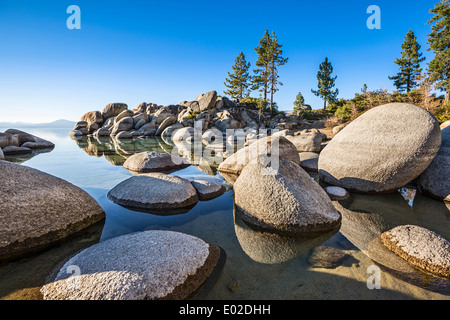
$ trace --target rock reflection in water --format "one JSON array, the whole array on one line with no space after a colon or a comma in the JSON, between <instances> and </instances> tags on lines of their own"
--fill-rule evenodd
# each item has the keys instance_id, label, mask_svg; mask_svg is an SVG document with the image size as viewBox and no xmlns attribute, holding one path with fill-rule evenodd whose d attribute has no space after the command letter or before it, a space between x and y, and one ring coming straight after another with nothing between
<instances>
[{"instance_id":1,"label":"rock reflection in water","mask_svg":"<svg viewBox=\"0 0 450 320\"><path fill-rule=\"evenodd\" d=\"M14 163L21 164L29 160L38 155L43 153L47 153L51 152L55 148L46 148L42 149L35 149L30 152L30 153L21 154L9 155L5 155L3 160Z\"/></svg>"},{"instance_id":2,"label":"rock reflection in water","mask_svg":"<svg viewBox=\"0 0 450 320\"><path fill-rule=\"evenodd\" d=\"M221 148L216 145L212 145L204 146L201 142L193 143L184 142L182 143L173 143L170 139L157 137L125 139L120 140L109 137L80 136L72 138L83 151L90 156L97 157L103 157L108 161L115 166L121 166L131 155L146 151L154 151L162 153L173 154L181 157L187 160L191 165L195 165L199 170L203 171L209 175L214 176L217 174L217 167L226 155L223 149L223 144Z\"/></svg>"},{"instance_id":3,"label":"rock reflection in water","mask_svg":"<svg viewBox=\"0 0 450 320\"><path fill-rule=\"evenodd\" d=\"M316 233L307 233L303 236L291 237L269 232L256 230L251 227L243 221L234 207L234 211L235 233L243 251L254 261L265 264L276 264L283 263L308 254L310 250L320 245L337 233L339 228L324 232Z\"/></svg>"},{"instance_id":4,"label":"rock reflection in water","mask_svg":"<svg viewBox=\"0 0 450 320\"><path fill-rule=\"evenodd\" d=\"M405 261L394 254L383 245L379 237L384 232L400 225L417 225L433 231L447 239L450 239L450 205L430 198L419 193L415 194L413 207L408 204L400 193L385 195L371 195L353 194L350 200L338 202L334 201L334 205L342 215L342 223L340 231L345 237L386 271L407 282L433 291L450 294L450 280L437 277L423 272L415 268Z\"/></svg>"}]
</instances>

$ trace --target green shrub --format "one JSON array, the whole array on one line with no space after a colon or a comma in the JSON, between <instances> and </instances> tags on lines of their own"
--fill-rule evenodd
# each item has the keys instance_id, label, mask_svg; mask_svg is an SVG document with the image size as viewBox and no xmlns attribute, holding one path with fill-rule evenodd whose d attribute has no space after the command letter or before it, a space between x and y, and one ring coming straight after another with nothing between
<instances>
[{"instance_id":1,"label":"green shrub","mask_svg":"<svg viewBox=\"0 0 450 320\"><path fill-rule=\"evenodd\" d=\"M191 110L193 111L190 111L189 115L188 115L184 118L191 119L195 119L200 113L201 112L197 111Z\"/></svg>"},{"instance_id":2,"label":"green shrub","mask_svg":"<svg viewBox=\"0 0 450 320\"><path fill-rule=\"evenodd\" d=\"M343 105L338 106L334 115L342 122L348 122L348 121L352 120L352 116L353 112L352 103L349 101L346 102L342 104Z\"/></svg>"},{"instance_id":3,"label":"green shrub","mask_svg":"<svg viewBox=\"0 0 450 320\"><path fill-rule=\"evenodd\" d=\"M304 111L299 111L299 117L300 115L303 119L310 120L320 120L322 117L322 115L318 112L314 110L302 110Z\"/></svg>"},{"instance_id":4,"label":"green shrub","mask_svg":"<svg viewBox=\"0 0 450 320\"><path fill-rule=\"evenodd\" d=\"M436 108L435 112L434 113L435 116L439 122L439 123L443 123L449 120L450 120L450 102L446 102L448 103L442 103L444 104L440 107Z\"/></svg>"}]
</instances>

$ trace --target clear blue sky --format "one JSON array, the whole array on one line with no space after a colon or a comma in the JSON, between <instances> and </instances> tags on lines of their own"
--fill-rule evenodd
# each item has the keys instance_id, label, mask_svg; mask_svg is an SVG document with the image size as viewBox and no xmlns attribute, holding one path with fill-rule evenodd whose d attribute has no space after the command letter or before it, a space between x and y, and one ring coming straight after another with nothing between
<instances>
[{"instance_id":1,"label":"clear blue sky","mask_svg":"<svg viewBox=\"0 0 450 320\"><path fill-rule=\"evenodd\" d=\"M311 89L316 89L318 66L327 56L333 65L341 98L352 98L365 82L370 89L394 89L388 77L398 72L394 60L400 56L401 45L409 29L414 30L428 63L432 55L426 43L430 28L426 23L431 16L428 12L439 0L420 0L264 1L131 1L78 0L64 1L0 0L0 121L18 121L47 122L62 118L77 121L86 111L101 110L109 102L126 102L131 109L143 101L166 105L194 99L199 94L213 89L222 95L225 88L223 83L241 49L253 66L256 60L255 48L266 29L275 31L289 62L280 68L280 79L284 84L274 97L281 110L291 110L296 94L301 90L307 102L315 109L322 107L322 101L311 93ZM81 30L69 30L65 23L70 14L65 12L69 5L78 5L81 10ZM365 24L370 15L365 12L370 5L378 5L381 10L381 30L369 30Z\"/></svg>"}]
</instances>

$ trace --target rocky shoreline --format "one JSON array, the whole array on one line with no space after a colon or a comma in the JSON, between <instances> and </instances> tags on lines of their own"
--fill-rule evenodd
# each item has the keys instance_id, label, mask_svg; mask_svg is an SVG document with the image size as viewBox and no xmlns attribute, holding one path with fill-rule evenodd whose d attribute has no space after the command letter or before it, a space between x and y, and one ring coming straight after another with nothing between
<instances>
[{"instance_id":1,"label":"rocky shoreline","mask_svg":"<svg viewBox=\"0 0 450 320\"><path fill-rule=\"evenodd\" d=\"M297 115L286 115L281 113L272 118L269 113L259 113L255 103L239 103L217 95L217 91L212 91L199 95L194 101L183 101L176 105L161 105L143 102L131 110L126 103L111 103L105 106L102 111L90 111L83 115L70 134L73 138L88 135L99 137L111 136L117 139L130 139L134 137L165 136L168 132L185 127L193 128L195 122L201 122L201 131L214 128L224 133L230 129L257 130L261 129L276 130L290 130L311 128L311 122L303 119Z\"/></svg>"},{"instance_id":2,"label":"rocky shoreline","mask_svg":"<svg viewBox=\"0 0 450 320\"><path fill-rule=\"evenodd\" d=\"M195 100L170 106L159 106L144 103L130 111L125 104L111 103L102 110L86 113L70 134L77 142L85 136L94 139L130 140L156 136L172 142L178 148L176 153L151 151L133 152L122 164L133 175L108 191L108 199L125 208L160 215L181 214L188 211L200 201L208 201L224 194L228 190L224 185L205 180L187 179L171 173L196 163L178 152L191 154L199 142L203 162L210 165L205 149L215 150L222 158L217 169L233 189L235 213L245 226L239 232L248 234L250 229L260 230L271 242L284 243L283 239L289 239L285 257L274 257L268 261L284 260L319 244L339 230L344 219L353 223L366 225L370 232L356 234L348 225L341 231L362 251L372 255L377 264L387 268L400 264L414 284L419 280L410 269L426 274L439 289L449 290L450 258L448 233L438 234L424 227L386 223L350 207L356 195L391 194L407 184L413 184L419 193L428 194L441 201L448 201L450 172L448 147L450 126L441 129L435 117L422 108L402 103L389 104L372 109L346 126L335 127L328 135L319 130L302 128L303 120L296 116L288 121L281 116L277 119L266 118L247 106L238 105L220 97L213 91L199 96ZM226 252L217 245L186 234L160 230L148 230L117 237L88 247L58 265L41 290L44 299L191 299L211 276L222 269ZM1 180L7 188L1 190L0 197L11 200L1 202L0 212L2 216L0 258L6 261L49 246L104 219L105 214L99 204L82 190L60 179L27 167L0 161ZM310 263L315 266L333 268L345 255L324 246L310 255ZM12 141L20 147L41 142L38 138L16 130L3 133L3 141ZM79 287L67 286L69 276L66 269L72 266L80 267ZM378 258L385 250L392 255L388 262ZM332 263L323 263L324 255L334 256ZM237 150L224 148L225 144L240 145ZM19 193L11 198L11 189ZM43 188L37 181L46 181ZM257 260L266 261L256 253ZM269 135L260 134L267 128ZM52 222L58 216L58 225ZM219 141L212 137L226 138Z\"/></svg>"},{"instance_id":3,"label":"rocky shoreline","mask_svg":"<svg viewBox=\"0 0 450 320\"><path fill-rule=\"evenodd\" d=\"M50 152L55 147L54 143L33 135L20 130L14 129L7 129L4 133L0 133L0 160L4 160L6 157L10 157L28 155L32 157L33 153Z\"/></svg>"}]
</instances>

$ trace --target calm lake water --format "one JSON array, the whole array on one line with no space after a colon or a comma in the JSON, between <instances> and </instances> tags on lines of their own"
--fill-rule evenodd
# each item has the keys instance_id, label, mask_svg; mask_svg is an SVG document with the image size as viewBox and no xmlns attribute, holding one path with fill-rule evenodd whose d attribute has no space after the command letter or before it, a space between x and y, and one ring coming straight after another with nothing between
<instances>
[{"instance_id":1,"label":"calm lake water","mask_svg":"<svg viewBox=\"0 0 450 320\"><path fill-rule=\"evenodd\" d=\"M90 244L128 233L152 229L163 229L184 232L218 245L225 250L227 256L225 264L214 285L202 294L201 299L265 299L269 300L312 299L449 299L450 287L449 280L429 276L394 257L377 242L377 237L383 232L400 224L411 224L425 226L450 240L450 205L429 198L415 192L414 188L404 188L395 194L380 196L358 195L353 193L350 200L336 205L344 217L340 229L312 237L290 238L254 230L245 224L233 210L233 192L231 188L223 195L210 201L201 201L187 213L165 216L128 210L110 201L106 196L109 190L122 181L133 175L121 166L126 158L135 152L150 151L170 152L172 146L160 139L152 138L120 144L108 139L98 141L94 139L72 140L68 134L70 129L50 129L22 128L26 131L55 143L55 149L48 153L41 153L29 159L10 159L69 181L86 191L100 203L106 213L106 219L97 234L87 238L77 240L77 249ZM75 250L70 242L39 254L35 257L0 266L0 297L7 299L39 298L38 291L45 276L64 257L64 253ZM346 254L346 258L333 268L317 268L309 262L310 251L319 246L333 247ZM214 168L193 166L171 173L190 179L201 178L226 182ZM380 284L380 289L372 288L374 283ZM1 133L8 128L0 128Z\"/></svg>"}]
</instances>

